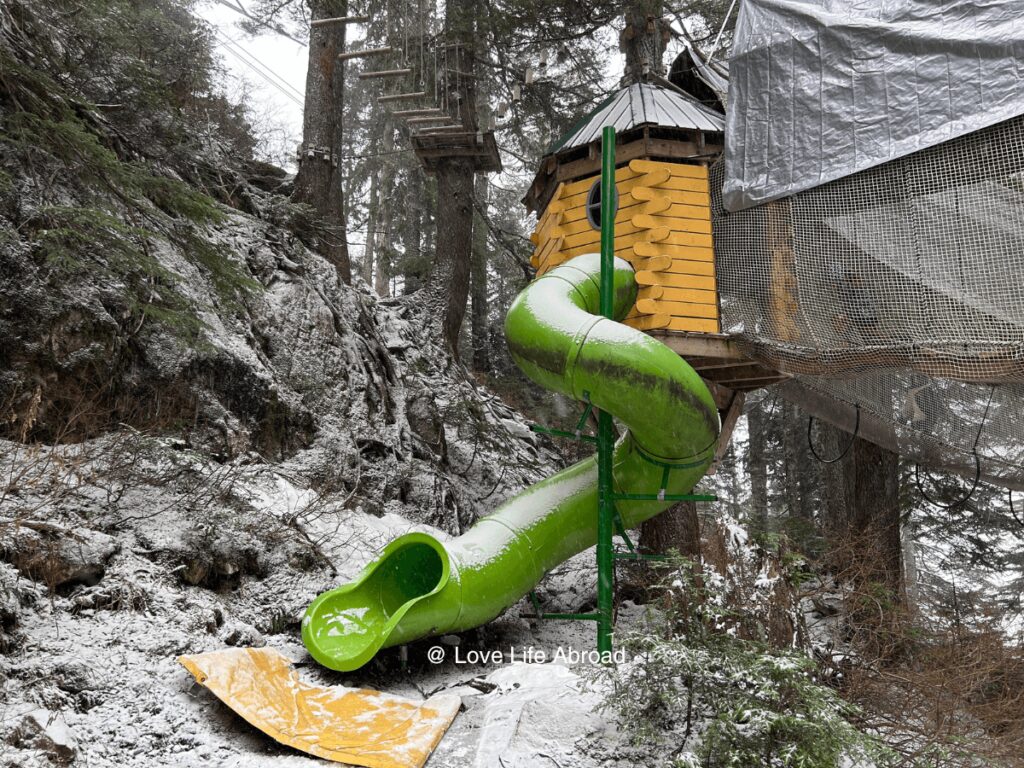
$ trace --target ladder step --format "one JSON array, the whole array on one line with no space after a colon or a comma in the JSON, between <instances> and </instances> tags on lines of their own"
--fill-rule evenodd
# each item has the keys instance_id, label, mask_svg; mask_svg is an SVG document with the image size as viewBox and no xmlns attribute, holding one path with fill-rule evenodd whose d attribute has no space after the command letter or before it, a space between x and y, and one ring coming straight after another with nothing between
<instances>
[{"instance_id":1,"label":"ladder step","mask_svg":"<svg viewBox=\"0 0 1024 768\"><path fill-rule=\"evenodd\" d=\"M432 116L414 117L407 119L407 123L411 126L433 123L443 123L449 121L449 115L443 115Z\"/></svg>"},{"instance_id":2,"label":"ladder step","mask_svg":"<svg viewBox=\"0 0 1024 768\"><path fill-rule=\"evenodd\" d=\"M358 75L358 79L363 80L370 79L394 77L399 77L408 75L412 73L412 69L408 68L403 69L385 70L379 71L363 72Z\"/></svg>"},{"instance_id":3,"label":"ladder step","mask_svg":"<svg viewBox=\"0 0 1024 768\"><path fill-rule=\"evenodd\" d=\"M429 116L436 116L444 114L440 108L421 108L419 109L399 110L391 113L394 117L398 117L404 119L412 117Z\"/></svg>"},{"instance_id":4,"label":"ladder step","mask_svg":"<svg viewBox=\"0 0 1024 768\"><path fill-rule=\"evenodd\" d=\"M333 24L367 23L371 20L369 16L346 16L342 17L336 17L320 19L311 21L311 26L321 26Z\"/></svg>"},{"instance_id":5,"label":"ladder step","mask_svg":"<svg viewBox=\"0 0 1024 768\"><path fill-rule=\"evenodd\" d=\"M418 91L420 92L401 93L377 97L377 103L387 103L396 101L413 99L425 97L428 94L424 91Z\"/></svg>"},{"instance_id":6,"label":"ladder step","mask_svg":"<svg viewBox=\"0 0 1024 768\"><path fill-rule=\"evenodd\" d=\"M426 135L447 133L455 131L466 131L465 127L460 124L451 124L453 125L431 126L427 126L416 131L414 135L421 136L426 136Z\"/></svg>"},{"instance_id":7,"label":"ladder step","mask_svg":"<svg viewBox=\"0 0 1024 768\"><path fill-rule=\"evenodd\" d=\"M337 60L348 60L390 53L395 49L389 46L376 48L359 50L342 53L337 56Z\"/></svg>"}]
</instances>

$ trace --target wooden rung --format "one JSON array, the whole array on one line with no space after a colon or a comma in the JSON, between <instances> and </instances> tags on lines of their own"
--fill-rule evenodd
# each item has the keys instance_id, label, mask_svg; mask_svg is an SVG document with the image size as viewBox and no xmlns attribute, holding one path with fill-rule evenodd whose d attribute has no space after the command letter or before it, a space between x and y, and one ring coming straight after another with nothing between
<instances>
[{"instance_id":1,"label":"wooden rung","mask_svg":"<svg viewBox=\"0 0 1024 768\"><path fill-rule=\"evenodd\" d=\"M433 133L446 133L455 130L464 131L465 129L463 125L459 124L450 124L452 125L431 126L421 129L416 132L416 136L422 136L429 135Z\"/></svg>"},{"instance_id":2,"label":"wooden rung","mask_svg":"<svg viewBox=\"0 0 1024 768\"><path fill-rule=\"evenodd\" d=\"M392 114L402 116L416 114L423 114L440 112L441 110L437 108L419 107L409 109L396 111ZM427 95L421 91L417 93L401 94L397 94L393 96L384 96L377 99L378 103L388 103L400 100L397 96L406 99L418 98Z\"/></svg>"},{"instance_id":3,"label":"wooden rung","mask_svg":"<svg viewBox=\"0 0 1024 768\"><path fill-rule=\"evenodd\" d=\"M389 46L379 47L380 48L365 49L341 53L337 57L338 60L348 60L390 53L395 49Z\"/></svg>"},{"instance_id":4,"label":"wooden rung","mask_svg":"<svg viewBox=\"0 0 1024 768\"><path fill-rule=\"evenodd\" d=\"M408 75L412 73L412 69L407 68L402 69L386 70L379 71L363 72L358 75L358 79L362 80L392 77L399 77Z\"/></svg>"},{"instance_id":5,"label":"wooden rung","mask_svg":"<svg viewBox=\"0 0 1024 768\"><path fill-rule=\"evenodd\" d=\"M389 103L404 100L410 100L424 97L428 94L424 91L417 92L402 93L377 97L377 103Z\"/></svg>"},{"instance_id":6,"label":"wooden rung","mask_svg":"<svg viewBox=\"0 0 1024 768\"><path fill-rule=\"evenodd\" d=\"M437 116L447 114L438 108L422 108L418 109L402 110L392 112L393 116L405 119L412 117L427 116Z\"/></svg>"},{"instance_id":7,"label":"wooden rung","mask_svg":"<svg viewBox=\"0 0 1024 768\"><path fill-rule=\"evenodd\" d=\"M320 19L311 21L311 26L321 26L333 24L367 23L371 20L369 16L346 16L342 17L336 17Z\"/></svg>"},{"instance_id":8,"label":"wooden rung","mask_svg":"<svg viewBox=\"0 0 1024 768\"><path fill-rule=\"evenodd\" d=\"M406 122L411 126L422 124L445 122L449 121L450 119L448 115L442 114L441 115L416 117L409 118Z\"/></svg>"}]
</instances>

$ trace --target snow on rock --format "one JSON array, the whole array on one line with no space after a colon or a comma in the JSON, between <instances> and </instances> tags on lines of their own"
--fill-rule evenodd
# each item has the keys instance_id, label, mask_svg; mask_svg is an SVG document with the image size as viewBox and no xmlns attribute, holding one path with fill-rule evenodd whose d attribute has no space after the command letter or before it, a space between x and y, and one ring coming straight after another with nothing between
<instances>
[{"instance_id":1,"label":"snow on rock","mask_svg":"<svg viewBox=\"0 0 1024 768\"><path fill-rule=\"evenodd\" d=\"M58 764L67 764L73 762L77 754L77 743L61 713L55 713L39 707L22 715L8 739L15 746L25 747L42 752Z\"/></svg>"}]
</instances>

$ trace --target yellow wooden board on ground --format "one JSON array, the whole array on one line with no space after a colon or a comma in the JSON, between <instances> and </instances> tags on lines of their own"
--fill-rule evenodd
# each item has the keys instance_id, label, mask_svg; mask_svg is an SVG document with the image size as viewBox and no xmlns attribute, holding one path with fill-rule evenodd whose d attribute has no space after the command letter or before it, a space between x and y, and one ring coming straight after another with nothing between
<instances>
[{"instance_id":1,"label":"yellow wooden board on ground","mask_svg":"<svg viewBox=\"0 0 1024 768\"><path fill-rule=\"evenodd\" d=\"M460 696L440 694L420 702L372 690L316 686L301 681L287 658L272 648L239 648L179 657L179 662L203 685L252 725L284 744L331 761L369 768L422 768L453 720L461 704Z\"/></svg>"}]
</instances>

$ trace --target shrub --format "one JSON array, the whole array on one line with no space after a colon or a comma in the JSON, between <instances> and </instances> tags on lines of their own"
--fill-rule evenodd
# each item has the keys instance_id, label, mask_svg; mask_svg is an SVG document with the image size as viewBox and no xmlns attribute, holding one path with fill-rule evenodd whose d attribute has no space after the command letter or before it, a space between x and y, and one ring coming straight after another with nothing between
<instances>
[{"instance_id":1,"label":"shrub","mask_svg":"<svg viewBox=\"0 0 1024 768\"><path fill-rule=\"evenodd\" d=\"M778 650L715 628L731 625L723 615L724 596L713 594L721 580L697 581L692 562L676 558L660 584L662 610L650 613L644 626L615 636L632 660L620 666L600 668L594 675L609 688L606 703L636 744L646 744L654 753L670 756L658 764L712 768L761 766L783 768L835 768L845 759L851 764L888 765L896 758L881 742L857 728L858 710L816 679L814 660L791 650Z\"/></svg>"}]
</instances>

